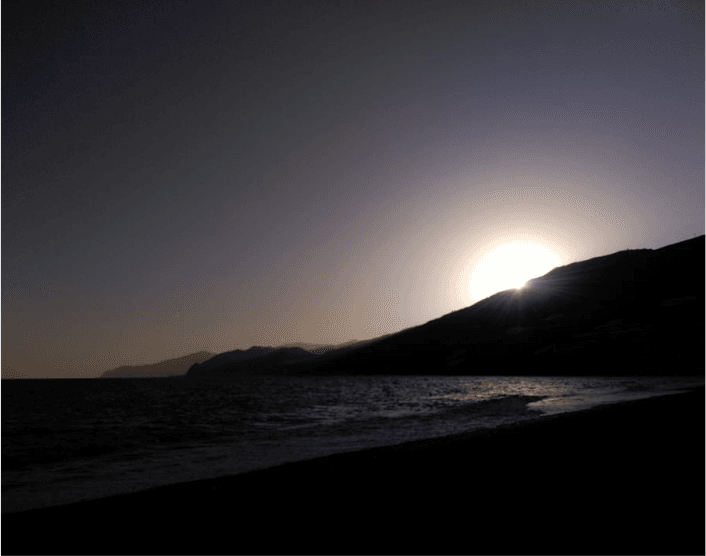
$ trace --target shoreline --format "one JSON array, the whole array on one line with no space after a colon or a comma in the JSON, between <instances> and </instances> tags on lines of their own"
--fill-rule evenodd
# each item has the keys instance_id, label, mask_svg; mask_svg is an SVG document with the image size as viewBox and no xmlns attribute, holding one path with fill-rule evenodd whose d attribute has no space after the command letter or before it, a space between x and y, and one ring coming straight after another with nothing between
<instances>
[{"instance_id":1,"label":"shoreline","mask_svg":"<svg viewBox=\"0 0 706 556\"><path fill-rule=\"evenodd\" d=\"M534 420L406 443L320 457L236 475L159 487L139 492L59 506L3 514L3 554L39 553L146 554L179 553L450 553L677 554L704 553L704 386L682 393L596 406L575 412L544 416ZM27 538L28 529L39 533Z\"/></svg>"}]
</instances>

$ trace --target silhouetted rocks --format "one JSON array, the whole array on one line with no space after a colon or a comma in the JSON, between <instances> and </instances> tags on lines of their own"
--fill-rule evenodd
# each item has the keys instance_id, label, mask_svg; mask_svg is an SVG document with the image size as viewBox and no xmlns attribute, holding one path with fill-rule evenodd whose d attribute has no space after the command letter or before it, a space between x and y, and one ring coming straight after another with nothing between
<instances>
[{"instance_id":1,"label":"silhouetted rocks","mask_svg":"<svg viewBox=\"0 0 706 556\"><path fill-rule=\"evenodd\" d=\"M152 364L137 366L124 366L103 373L100 378L147 378L177 376L183 376L194 366L192 365L206 360L214 354L209 352L203 351L181 357Z\"/></svg>"}]
</instances>

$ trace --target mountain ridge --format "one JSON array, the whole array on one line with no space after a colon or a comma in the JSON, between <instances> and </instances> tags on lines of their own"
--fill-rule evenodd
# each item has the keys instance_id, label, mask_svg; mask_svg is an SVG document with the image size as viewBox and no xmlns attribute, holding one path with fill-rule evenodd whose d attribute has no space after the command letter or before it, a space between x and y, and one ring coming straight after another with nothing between
<instances>
[{"instance_id":1,"label":"mountain ridge","mask_svg":"<svg viewBox=\"0 0 706 556\"><path fill-rule=\"evenodd\" d=\"M426 323L368 340L353 340L340 344L289 343L278 347L252 346L246 350L236 349L191 362L177 374L191 378L227 378L252 375L422 374L588 375L595 374L670 374L665 370L677 367L682 374L704 374L704 281L705 239L704 235L656 249L629 249L557 267L542 276L529 280L523 288L498 292L474 304L443 315ZM166 361L138 368L161 366ZM138 367L122 367L107 373Z\"/></svg>"},{"instance_id":2,"label":"mountain ridge","mask_svg":"<svg viewBox=\"0 0 706 556\"><path fill-rule=\"evenodd\" d=\"M246 350L235 350L217 355L202 363L194 363L187 372L187 378L191 379L205 377L220 378L253 374L286 374L287 367L299 361L311 359L326 361L331 357L351 350L389 336L389 334L370 340L355 340L333 345L301 344L292 344L276 347L278 348L254 346ZM311 351L303 349L299 345L311 345L316 346Z\"/></svg>"},{"instance_id":3,"label":"mountain ridge","mask_svg":"<svg viewBox=\"0 0 706 556\"><path fill-rule=\"evenodd\" d=\"M475 304L342 353L335 353L330 357L294 362L279 370L281 374L325 375L348 374L574 375L704 374L704 235L657 249L626 250L558 267L543 276L530 280L522 289L499 292Z\"/></svg>"},{"instance_id":4,"label":"mountain ridge","mask_svg":"<svg viewBox=\"0 0 706 556\"><path fill-rule=\"evenodd\" d=\"M668 374L677 363L682 374L702 374L704 366L704 235L657 249L626 250L556 268L543 276L530 280L523 289L499 292L475 304L406 330L324 365L290 368L289 372L305 374L389 374L503 374L507 375L578 374Z\"/></svg>"}]
</instances>

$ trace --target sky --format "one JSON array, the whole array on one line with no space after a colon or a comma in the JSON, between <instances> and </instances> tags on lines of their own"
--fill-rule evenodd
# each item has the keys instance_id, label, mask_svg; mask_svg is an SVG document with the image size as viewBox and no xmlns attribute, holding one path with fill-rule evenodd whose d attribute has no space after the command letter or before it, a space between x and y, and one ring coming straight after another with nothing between
<instances>
[{"instance_id":1,"label":"sky","mask_svg":"<svg viewBox=\"0 0 706 556\"><path fill-rule=\"evenodd\" d=\"M91 1L2 4L2 377L93 377L118 366L145 364L204 350L215 352L299 342L327 344L366 339L418 325L478 301L488 293L472 288L473 272L490 252L531 244L563 265L625 249L657 248L704 233L704 4L696 1L368 1L324 2L100 0Z\"/></svg>"}]
</instances>

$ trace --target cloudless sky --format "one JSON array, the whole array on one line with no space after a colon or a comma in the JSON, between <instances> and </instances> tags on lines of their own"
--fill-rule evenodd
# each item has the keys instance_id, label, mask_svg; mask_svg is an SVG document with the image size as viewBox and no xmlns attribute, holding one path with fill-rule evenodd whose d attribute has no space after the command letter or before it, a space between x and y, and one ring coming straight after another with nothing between
<instances>
[{"instance_id":1,"label":"cloudless sky","mask_svg":"<svg viewBox=\"0 0 706 556\"><path fill-rule=\"evenodd\" d=\"M629 248L657 248L704 233L704 4L699 1L372 1L78 1L2 4L2 376L90 377L120 365L153 362L202 350L217 352L293 342L333 343L370 338L422 323L475 302L467 285L472 268L488 250L504 242L529 241L550 247L564 264Z\"/></svg>"}]
</instances>

